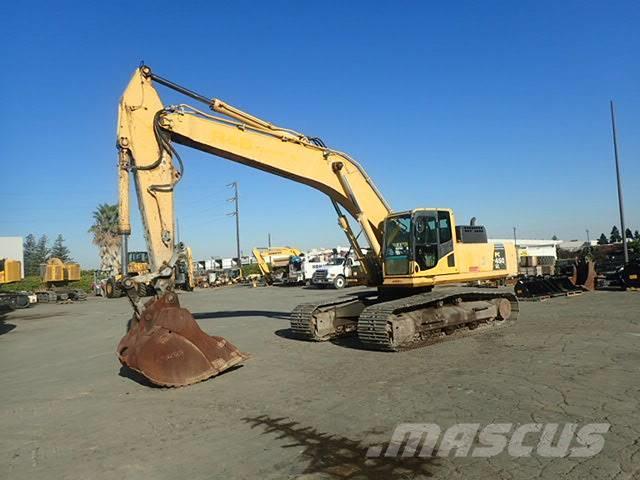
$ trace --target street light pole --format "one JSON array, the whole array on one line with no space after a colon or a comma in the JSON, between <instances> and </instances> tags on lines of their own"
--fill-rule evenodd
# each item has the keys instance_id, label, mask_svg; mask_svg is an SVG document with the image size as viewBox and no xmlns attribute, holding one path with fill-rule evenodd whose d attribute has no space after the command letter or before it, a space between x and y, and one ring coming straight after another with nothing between
<instances>
[{"instance_id":1,"label":"street light pole","mask_svg":"<svg viewBox=\"0 0 640 480\"><path fill-rule=\"evenodd\" d=\"M619 208L620 219L622 234L624 258L626 265L629 261L626 233L626 229L624 217L623 198L621 183L620 167L619 162L615 116L613 100L610 100L610 105L612 129L612 133L614 150L616 173Z\"/></svg>"}]
</instances>

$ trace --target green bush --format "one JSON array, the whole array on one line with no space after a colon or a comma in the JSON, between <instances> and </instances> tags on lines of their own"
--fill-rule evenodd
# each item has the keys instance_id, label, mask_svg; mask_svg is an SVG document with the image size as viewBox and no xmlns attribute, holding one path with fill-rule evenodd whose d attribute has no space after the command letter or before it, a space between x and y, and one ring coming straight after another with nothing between
<instances>
[{"instance_id":1,"label":"green bush","mask_svg":"<svg viewBox=\"0 0 640 480\"><path fill-rule=\"evenodd\" d=\"M259 274L261 273L257 264L253 263L255 264L243 265L242 267L242 271L245 276L253 274Z\"/></svg>"},{"instance_id":2,"label":"green bush","mask_svg":"<svg viewBox=\"0 0 640 480\"><path fill-rule=\"evenodd\" d=\"M93 271L82 270L81 273L81 279L78 281L69 283L69 287L72 288L80 289L87 293L92 293L92 286L94 278Z\"/></svg>"},{"instance_id":3,"label":"green bush","mask_svg":"<svg viewBox=\"0 0 640 480\"><path fill-rule=\"evenodd\" d=\"M40 276L36 275L32 275L24 277L24 279L18 282L5 285L1 286L0 288L5 291L13 292L26 290L27 291L33 291L39 289L42 285L42 281Z\"/></svg>"},{"instance_id":4,"label":"green bush","mask_svg":"<svg viewBox=\"0 0 640 480\"><path fill-rule=\"evenodd\" d=\"M22 291L34 291L45 288L44 287L40 276L35 275L31 275L25 277L22 281L6 285L0 287L2 290L11 292ZM89 294L92 290L93 276L93 271L82 271L80 281L72 282L67 285L71 288L81 289Z\"/></svg>"}]
</instances>

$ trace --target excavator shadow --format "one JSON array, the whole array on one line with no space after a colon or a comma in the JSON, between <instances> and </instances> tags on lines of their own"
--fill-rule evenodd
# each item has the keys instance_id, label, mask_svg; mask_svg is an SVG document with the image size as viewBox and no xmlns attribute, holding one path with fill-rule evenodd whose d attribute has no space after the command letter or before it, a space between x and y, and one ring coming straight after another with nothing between
<instances>
[{"instance_id":1,"label":"excavator shadow","mask_svg":"<svg viewBox=\"0 0 640 480\"><path fill-rule=\"evenodd\" d=\"M192 313L194 319L198 320L209 319L227 318L246 317L265 317L289 320L290 316L290 312L254 310L238 310L234 311L224 311L206 312Z\"/></svg>"},{"instance_id":2,"label":"excavator shadow","mask_svg":"<svg viewBox=\"0 0 640 480\"><path fill-rule=\"evenodd\" d=\"M317 342L308 340L297 335L289 328L275 330L274 334L279 337L291 340L296 340L304 342L317 343L328 343L345 348L360 350L375 351L367 348L359 340L356 334L327 340L326 342ZM381 353L388 353L386 352L378 352Z\"/></svg>"},{"instance_id":3,"label":"excavator shadow","mask_svg":"<svg viewBox=\"0 0 640 480\"><path fill-rule=\"evenodd\" d=\"M308 464L302 473L311 475L316 474L323 478L352 479L361 478L386 480L433 477L433 469L439 465L432 457L387 457L381 456L367 457L368 446L348 438L327 433L310 426L302 426L297 422L285 417L273 418L267 415L254 416L241 419L253 428L263 428L263 434L279 439L288 439L292 440L281 448L303 449L300 455Z\"/></svg>"},{"instance_id":4,"label":"excavator shadow","mask_svg":"<svg viewBox=\"0 0 640 480\"><path fill-rule=\"evenodd\" d=\"M11 331L16 328L16 325L10 323L6 323L0 316L0 335L5 334Z\"/></svg>"},{"instance_id":5,"label":"excavator shadow","mask_svg":"<svg viewBox=\"0 0 640 480\"><path fill-rule=\"evenodd\" d=\"M279 337L292 340L296 340L305 341L304 339L300 337L295 335L290 328L285 328L274 331L274 334Z\"/></svg>"}]
</instances>

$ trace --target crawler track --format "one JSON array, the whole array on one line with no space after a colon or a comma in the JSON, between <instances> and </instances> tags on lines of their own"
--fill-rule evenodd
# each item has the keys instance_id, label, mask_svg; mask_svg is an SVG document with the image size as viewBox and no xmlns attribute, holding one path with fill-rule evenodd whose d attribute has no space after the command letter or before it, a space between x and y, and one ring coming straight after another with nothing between
<instances>
[{"instance_id":1,"label":"crawler track","mask_svg":"<svg viewBox=\"0 0 640 480\"><path fill-rule=\"evenodd\" d=\"M338 307L346 306L350 304L359 302L366 297L355 295L338 299L329 300L324 302L304 303L297 306L290 315L290 324L292 333L299 338L314 341L325 341L337 337L346 335L355 332L357 323L353 320L351 328L345 325L327 334L322 335L318 333L316 316L321 313L329 311Z\"/></svg>"},{"instance_id":2,"label":"crawler track","mask_svg":"<svg viewBox=\"0 0 640 480\"><path fill-rule=\"evenodd\" d=\"M368 348L377 350L396 351L425 345L439 340L445 329L450 333L464 327L477 327L475 323L460 323L452 325L445 325L436 319L432 321L421 324L419 329L411 340L399 343L394 341L393 334L399 315L434 307L452 302L458 298L464 302L475 301L488 301L503 298L507 299L511 305L511 314L508 320L516 320L519 312L518 300L512 290L506 289L497 289L493 290L462 287L453 287L440 289L395 300L372 305L364 309L359 318L357 330L360 341Z\"/></svg>"}]
</instances>

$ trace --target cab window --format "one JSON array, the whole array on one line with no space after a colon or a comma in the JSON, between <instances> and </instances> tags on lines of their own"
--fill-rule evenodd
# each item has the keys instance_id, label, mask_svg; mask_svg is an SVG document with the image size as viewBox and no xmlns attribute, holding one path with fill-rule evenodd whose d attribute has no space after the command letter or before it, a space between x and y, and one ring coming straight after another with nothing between
<instances>
[{"instance_id":1,"label":"cab window","mask_svg":"<svg viewBox=\"0 0 640 480\"><path fill-rule=\"evenodd\" d=\"M452 231L451 224L450 213L447 211L437 211L439 243L438 248L438 258L442 258L453 251Z\"/></svg>"},{"instance_id":2,"label":"cab window","mask_svg":"<svg viewBox=\"0 0 640 480\"><path fill-rule=\"evenodd\" d=\"M415 255L415 260L418 264L421 270L433 268L437 264L438 258L438 224L436 212L421 212L416 215L414 223Z\"/></svg>"},{"instance_id":3,"label":"cab window","mask_svg":"<svg viewBox=\"0 0 640 480\"><path fill-rule=\"evenodd\" d=\"M388 218L385 223L384 256L384 267L386 275L400 275L409 273L410 242L411 228L411 218L409 214L395 217Z\"/></svg>"},{"instance_id":4,"label":"cab window","mask_svg":"<svg viewBox=\"0 0 640 480\"><path fill-rule=\"evenodd\" d=\"M443 211L438 211L438 219L439 239L440 243L445 243L451 241L452 237L450 221L450 216L449 212Z\"/></svg>"}]
</instances>

